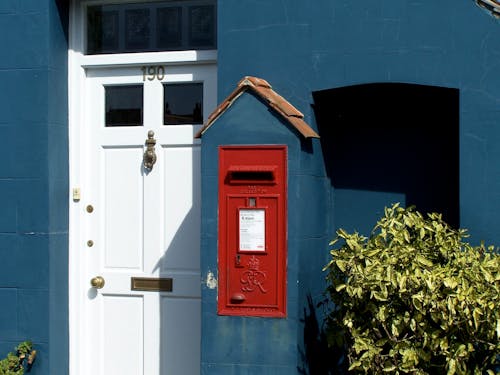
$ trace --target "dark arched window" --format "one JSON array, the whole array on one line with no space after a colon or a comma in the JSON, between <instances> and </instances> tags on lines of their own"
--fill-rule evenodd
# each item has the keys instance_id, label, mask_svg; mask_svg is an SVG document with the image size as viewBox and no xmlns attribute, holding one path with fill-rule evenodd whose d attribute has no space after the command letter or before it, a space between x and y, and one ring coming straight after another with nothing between
<instances>
[{"instance_id":1,"label":"dark arched window","mask_svg":"<svg viewBox=\"0 0 500 375\"><path fill-rule=\"evenodd\" d=\"M364 227L369 228L381 212L372 212L374 208L380 209L399 200L405 206L414 205L422 212L441 212L449 224L459 227L459 89L400 83L374 83L329 89L313 92L315 114L321 138L325 160L335 193L333 204L336 224L342 225L342 218L351 215L347 222L356 220L354 216L367 218L372 221Z\"/></svg>"}]
</instances>

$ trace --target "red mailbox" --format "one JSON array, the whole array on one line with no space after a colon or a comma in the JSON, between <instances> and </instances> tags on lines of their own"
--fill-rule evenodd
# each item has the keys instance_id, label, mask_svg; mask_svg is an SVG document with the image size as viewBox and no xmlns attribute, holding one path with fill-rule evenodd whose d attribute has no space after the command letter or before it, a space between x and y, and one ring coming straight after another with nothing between
<instances>
[{"instance_id":1,"label":"red mailbox","mask_svg":"<svg viewBox=\"0 0 500 375\"><path fill-rule=\"evenodd\" d=\"M287 215L287 146L278 145L266 146L219 146L219 268L218 313L224 315L275 317L286 317Z\"/></svg>"}]
</instances>

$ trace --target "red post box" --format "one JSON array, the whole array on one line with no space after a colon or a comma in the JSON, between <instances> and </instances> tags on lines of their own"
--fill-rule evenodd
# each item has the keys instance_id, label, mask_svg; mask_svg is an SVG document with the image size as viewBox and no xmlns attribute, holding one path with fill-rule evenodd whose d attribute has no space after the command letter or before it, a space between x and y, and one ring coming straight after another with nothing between
<instances>
[{"instance_id":1,"label":"red post box","mask_svg":"<svg viewBox=\"0 0 500 375\"><path fill-rule=\"evenodd\" d=\"M266 317L286 317L287 217L287 147L282 145L262 146L219 146L219 251L218 255L219 265L218 313L222 315L257 316Z\"/></svg>"}]
</instances>

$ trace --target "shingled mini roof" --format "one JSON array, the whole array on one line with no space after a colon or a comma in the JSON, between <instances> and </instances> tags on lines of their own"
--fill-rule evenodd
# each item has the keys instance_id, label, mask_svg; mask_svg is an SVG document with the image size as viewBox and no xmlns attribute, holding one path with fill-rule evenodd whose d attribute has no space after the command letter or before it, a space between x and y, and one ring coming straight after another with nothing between
<instances>
[{"instance_id":1,"label":"shingled mini roof","mask_svg":"<svg viewBox=\"0 0 500 375\"><path fill-rule=\"evenodd\" d=\"M272 89L271 85L266 81L260 78L247 76L240 80L236 88L209 116L206 122L196 135L195 138L200 138L212 125L245 91L249 90L259 97L280 116L292 126L301 134L306 138L319 138L319 135L303 120L304 115L286 100Z\"/></svg>"}]
</instances>

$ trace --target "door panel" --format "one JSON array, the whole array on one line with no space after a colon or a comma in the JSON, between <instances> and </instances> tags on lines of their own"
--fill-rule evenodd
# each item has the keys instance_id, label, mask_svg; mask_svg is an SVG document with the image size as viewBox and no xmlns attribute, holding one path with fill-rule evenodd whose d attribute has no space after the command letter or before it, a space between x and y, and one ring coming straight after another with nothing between
<instances>
[{"instance_id":1,"label":"door panel","mask_svg":"<svg viewBox=\"0 0 500 375\"><path fill-rule=\"evenodd\" d=\"M86 206L92 205L92 209L83 211L83 235L94 244L87 247L83 268L84 316L85 373L102 374L141 375L199 374L201 317L199 256L200 240L200 155L199 144L194 135L201 125L164 125L163 83L203 83L203 116L207 117L209 108L215 108L215 67L210 65L198 66L179 66L167 68L162 81L144 79L141 67L87 69L84 124L87 136L84 141L85 175ZM172 279L172 291L131 290L131 280L138 277L152 279ZM143 167L143 154L148 133L154 131L156 162L150 171ZM106 95L107 87L140 87L144 102L138 104L136 93L128 95L129 90L111 90L113 95ZM106 282L101 289L90 287L89 280L100 275ZM113 126L106 126L106 112L113 113ZM127 115L143 121L133 121L135 126L119 126L129 123Z\"/></svg>"},{"instance_id":2,"label":"door panel","mask_svg":"<svg viewBox=\"0 0 500 375\"><path fill-rule=\"evenodd\" d=\"M162 157L164 161L164 198L165 227L163 241L167 250L160 269L165 270L176 270L197 271L199 267L199 259L200 237L191 235L193 228L200 228L200 218L198 202L200 201L200 174L186 173L191 169L190 165L200 165L200 149L182 146L180 147L167 147L163 149ZM177 199L180 191L191 192L191 197L187 193L183 199ZM173 212L177 215L168 215ZM177 176L175 181L172 176Z\"/></svg>"},{"instance_id":3,"label":"door panel","mask_svg":"<svg viewBox=\"0 0 500 375\"><path fill-rule=\"evenodd\" d=\"M129 296L107 295L102 295L102 304L101 311L103 323L103 364L102 362L103 373L112 374L119 374L134 373L141 374L144 361L144 354L143 340L144 334L142 325L138 323L143 321L144 303L144 299L140 296ZM118 350L111 349L117 346L117 342L119 343Z\"/></svg>"},{"instance_id":4,"label":"door panel","mask_svg":"<svg viewBox=\"0 0 500 375\"><path fill-rule=\"evenodd\" d=\"M200 353L200 346L196 339L188 334L192 330L201 330L201 322L199 318L201 315L201 306L193 299L180 299L173 303L171 297L164 297L162 300L162 309L169 318L162 326L162 336L174 335L177 339L175 342L167 340L161 349L161 354L162 368L165 369L165 374L192 374L199 373ZM183 363L180 359L185 357L185 353L190 353L191 359L190 363Z\"/></svg>"},{"instance_id":5,"label":"door panel","mask_svg":"<svg viewBox=\"0 0 500 375\"><path fill-rule=\"evenodd\" d=\"M103 234L105 238L103 250L105 255L104 268L142 269L143 235L142 227L144 207L143 197L144 193L142 176L137 172L136 168L126 168L138 163L137 161L142 159L142 148L108 148L102 150L104 158L103 173L104 184L103 188L104 222L104 229Z\"/></svg>"}]
</instances>

